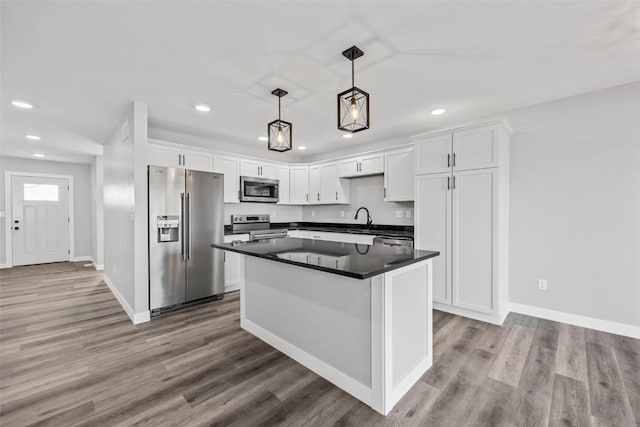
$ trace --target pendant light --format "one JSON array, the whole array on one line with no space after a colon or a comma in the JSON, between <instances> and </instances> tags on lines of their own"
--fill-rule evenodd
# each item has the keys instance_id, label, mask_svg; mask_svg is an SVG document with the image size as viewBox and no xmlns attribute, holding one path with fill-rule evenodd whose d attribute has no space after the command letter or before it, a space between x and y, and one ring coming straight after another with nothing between
<instances>
[{"instance_id":1,"label":"pendant light","mask_svg":"<svg viewBox=\"0 0 640 427\"><path fill-rule=\"evenodd\" d=\"M369 105L369 94L355 86L354 79L354 60L364 55L364 52L354 45L350 48L342 52L342 55L351 61L352 69L352 88L349 89L337 95L338 108L337 109L338 129L344 131L354 133L370 128Z\"/></svg>"},{"instance_id":2,"label":"pendant light","mask_svg":"<svg viewBox=\"0 0 640 427\"><path fill-rule=\"evenodd\" d=\"M287 91L278 88L271 92L273 95L278 96L278 119L273 121L268 124L268 149L270 150L282 152L287 151L292 149L292 123L281 120L281 97L288 95Z\"/></svg>"}]
</instances>

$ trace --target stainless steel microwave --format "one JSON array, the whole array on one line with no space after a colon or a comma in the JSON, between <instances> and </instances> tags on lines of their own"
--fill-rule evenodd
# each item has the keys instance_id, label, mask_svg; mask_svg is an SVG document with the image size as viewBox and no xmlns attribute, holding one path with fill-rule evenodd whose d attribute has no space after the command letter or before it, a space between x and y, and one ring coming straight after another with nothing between
<instances>
[{"instance_id":1,"label":"stainless steel microwave","mask_svg":"<svg viewBox=\"0 0 640 427\"><path fill-rule=\"evenodd\" d=\"M245 176L240 176L240 202L254 202L277 203L279 200L279 180L273 179L260 178Z\"/></svg>"}]
</instances>

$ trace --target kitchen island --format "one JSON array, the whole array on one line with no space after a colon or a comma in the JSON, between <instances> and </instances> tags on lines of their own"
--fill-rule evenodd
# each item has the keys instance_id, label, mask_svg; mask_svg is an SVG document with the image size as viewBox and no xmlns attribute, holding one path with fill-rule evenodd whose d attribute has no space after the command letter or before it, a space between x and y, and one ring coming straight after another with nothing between
<instances>
[{"instance_id":1,"label":"kitchen island","mask_svg":"<svg viewBox=\"0 0 640 427\"><path fill-rule=\"evenodd\" d=\"M381 413L386 415L432 364L432 258L440 254L434 251L413 250L405 246L363 245L293 238L282 238L261 241L212 244L212 248L235 252L243 255L244 279L241 284L241 327L289 356Z\"/></svg>"}]
</instances>

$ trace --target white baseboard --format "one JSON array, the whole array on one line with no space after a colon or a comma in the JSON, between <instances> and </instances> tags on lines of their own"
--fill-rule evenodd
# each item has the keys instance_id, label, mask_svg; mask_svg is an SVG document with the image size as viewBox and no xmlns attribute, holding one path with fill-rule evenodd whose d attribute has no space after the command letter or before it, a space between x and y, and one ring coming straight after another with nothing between
<instances>
[{"instance_id":1,"label":"white baseboard","mask_svg":"<svg viewBox=\"0 0 640 427\"><path fill-rule=\"evenodd\" d=\"M0 269L5 269L10 267L6 264L0 264Z\"/></svg>"},{"instance_id":2,"label":"white baseboard","mask_svg":"<svg viewBox=\"0 0 640 427\"><path fill-rule=\"evenodd\" d=\"M72 257L70 258L70 262L79 262L86 261L93 262L93 260L91 256L87 255L83 256Z\"/></svg>"},{"instance_id":3,"label":"white baseboard","mask_svg":"<svg viewBox=\"0 0 640 427\"><path fill-rule=\"evenodd\" d=\"M510 303L510 311L517 313L573 325L619 335L622 335L637 339L640 339L640 327L631 325L574 314L551 310L534 306L527 305L516 303Z\"/></svg>"},{"instance_id":4,"label":"white baseboard","mask_svg":"<svg viewBox=\"0 0 640 427\"><path fill-rule=\"evenodd\" d=\"M103 277L105 282L128 316L131 320L134 325L150 321L150 311L135 313L133 309L127 302L106 274Z\"/></svg>"},{"instance_id":5,"label":"white baseboard","mask_svg":"<svg viewBox=\"0 0 640 427\"><path fill-rule=\"evenodd\" d=\"M92 259L92 263L96 271L103 271L104 269L104 264L96 264L95 260Z\"/></svg>"}]
</instances>

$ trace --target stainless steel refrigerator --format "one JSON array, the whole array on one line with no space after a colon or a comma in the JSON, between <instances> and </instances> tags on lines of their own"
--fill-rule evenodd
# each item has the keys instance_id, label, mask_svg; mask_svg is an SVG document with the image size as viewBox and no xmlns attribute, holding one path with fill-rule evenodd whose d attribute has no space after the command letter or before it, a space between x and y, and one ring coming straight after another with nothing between
<instances>
[{"instance_id":1,"label":"stainless steel refrigerator","mask_svg":"<svg viewBox=\"0 0 640 427\"><path fill-rule=\"evenodd\" d=\"M212 173L165 167L148 166L149 251L149 303L152 316L167 310L178 308L185 304L208 299L222 299L224 291L224 263L222 251L211 249L210 244L214 242L223 242L224 235L223 175Z\"/></svg>"}]
</instances>

